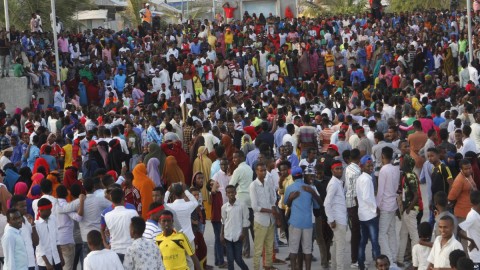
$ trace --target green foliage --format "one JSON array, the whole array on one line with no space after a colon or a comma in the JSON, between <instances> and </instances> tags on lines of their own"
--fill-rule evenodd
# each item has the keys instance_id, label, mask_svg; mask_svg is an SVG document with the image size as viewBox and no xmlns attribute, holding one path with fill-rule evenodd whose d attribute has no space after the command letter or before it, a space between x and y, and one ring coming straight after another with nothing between
<instances>
[{"instance_id":1,"label":"green foliage","mask_svg":"<svg viewBox=\"0 0 480 270\"><path fill-rule=\"evenodd\" d=\"M42 23L44 31L52 31L50 18L51 10L51 2L48 0L9 0L9 11L10 25L15 27L19 30L30 29L30 24L31 14L39 9L42 20ZM94 5L88 0L55 0L56 14L64 24L65 29L68 29L77 25L73 17L77 11L94 8ZM5 27L4 5L2 0L2 4L0 7L0 26Z\"/></svg>"},{"instance_id":2,"label":"green foliage","mask_svg":"<svg viewBox=\"0 0 480 270\"><path fill-rule=\"evenodd\" d=\"M411 11L418 10L422 10L434 8L439 9L445 9L449 8L450 0L390 0L390 5L387 9L387 11L392 12Z\"/></svg>"},{"instance_id":3,"label":"green foliage","mask_svg":"<svg viewBox=\"0 0 480 270\"><path fill-rule=\"evenodd\" d=\"M339 14L359 14L365 11L367 6L367 0L356 1L354 0L316 0L312 1L304 1L299 3L300 7L300 11L301 15L308 17L317 17L322 15Z\"/></svg>"}]
</instances>

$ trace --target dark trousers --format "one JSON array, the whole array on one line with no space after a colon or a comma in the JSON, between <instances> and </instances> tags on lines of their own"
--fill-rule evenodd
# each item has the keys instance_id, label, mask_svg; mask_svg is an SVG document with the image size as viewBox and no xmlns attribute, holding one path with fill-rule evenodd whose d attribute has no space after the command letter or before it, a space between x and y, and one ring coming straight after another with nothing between
<instances>
[{"instance_id":1,"label":"dark trousers","mask_svg":"<svg viewBox=\"0 0 480 270\"><path fill-rule=\"evenodd\" d=\"M53 269L58 270L62 270L62 268L61 264L57 264L53 266ZM47 268L42 266L38 266L38 269L41 270L47 270Z\"/></svg>"},{"instance_id":2,"label":"dark trousers","mask_svg":"<svg viewBox=\"0 0 480 270\"><path fill-rule=\"evenodd\" d=\"M224 252L223 247L220 240L221 229L222 225L221 222L216 221L212 221L211 223L214 231L215 238L214 249L215 265L218 266L224 264Z\"/></svg>"},{"instance_id":3,"label":"dark trousers","mask_svg":"<svg viewBox=\"0 0 480 270\"><path fill-rule=\"evenodd\" d=\"M289 239L289 233L288 224L288 220L286 216L286 210L284 209L280 209L280 212L282 216L282 226L285 233L285 236L288 242Z\"/></svg>"},{"instance_id":4,"label":"dark trousers","mask_svg":"<svg viewBox=\"0 0 480 270\"><path fill-rule=\"evenodd\" d=\"M121 262L123 263L125 255L123 254L117 253L118 256Z\"/></svg>"},{"instance_id":5,"label":"dark trousers","mask_svg":"<svg viewBox=\"0 0 480 270\"><path fill-rule=\"evenodd\" d=\"M249 255L250 255L250 244L248 231L250 231L250 232L252 236L252 242L254 239L254 232L253 228L254 220L253 221L254 217L253 209L251 208L249 208L249 217L250 225L249 229L243 229L244 231L245 238L243 242L243 253Z\"/></svg>"},{"instance_id":6,"label":"dark trousers","mask_svg":"<svg viewBox=\"0 0 480 270\"><path fill-rule=\"evenodd\" d=\"M350 223L351 235L351 262L354 263L358 261L358 254L360 238L360 224L358 214L358 206L354 206L356 207L347 208L348 215Z\"/></svg>"},{"instance_id":7,"label":"dark trousers","mask_svg":"<svg viewBox=\"0 0 480 270\"><path fill-rule=\"evenodd\" d=\"M226 240L225 239L227 254L228 269L230 270L234 270L235 269L234 265L234 261L242 270L247 270L249 269L247 265L245 263L242 257L242 241L233 242Z\"/></svg>"},{"instance_id":8,"label":"dark trousers","mask_svg":"<svg viewBox=\"0 0 480 270\"><path fill-rule=\"evenodd\" d=\"M77 269L78 263L80 263L81 267L82 270L83 268L83 257L84 259L83 252L83 244L75 244L75 253L74 258L73 269Z\"/></svg>"},{"instance_id":9,"label":"dark trousers","mask_svg":"<svg viewBox=\"0 0 480 270\"><path fill-rule=\"evenodd\" d=\"M361 233L361 238L359 247L358 252L358 257L359 269L364 270L365 268L365 249L369 238L370 239L372 246L373 259L377 258L380 254L380 248L378 240L379 228L379 221L378 216L372 219L367 221L360 221Z\"/></svg>"}]
</instances>

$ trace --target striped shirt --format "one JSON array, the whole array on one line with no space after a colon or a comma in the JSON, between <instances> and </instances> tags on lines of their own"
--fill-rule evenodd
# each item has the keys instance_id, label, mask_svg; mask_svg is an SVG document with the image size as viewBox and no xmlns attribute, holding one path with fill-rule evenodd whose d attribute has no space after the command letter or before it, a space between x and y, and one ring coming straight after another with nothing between
<instances>
[{"instance_id":1,"label":"striped shirt","mask_svg":"<svg viewBox=\"0 0 480 270\"><path fill-rule=\"evenodd\" d=\"M352 163L346 167L345 172L345 182L346 196L345 194L346 200L346 207L349 208L357 206L355 199L357 197L356 190L356 182L358 178L362 173L360 168L356 163Z\"/></svg>"},{"instance_id":2,"label":"striped shirt","mask_svg":"<svg viewBox=\"0 0 480 270\"><path fill-rule=\"evenodd\" d=\"M162 231L158 224L159 223L153 220L149 219L147 219L145 230L142 236L144 239L153 240L159 235Z\"/></svg>"}]
</instances>

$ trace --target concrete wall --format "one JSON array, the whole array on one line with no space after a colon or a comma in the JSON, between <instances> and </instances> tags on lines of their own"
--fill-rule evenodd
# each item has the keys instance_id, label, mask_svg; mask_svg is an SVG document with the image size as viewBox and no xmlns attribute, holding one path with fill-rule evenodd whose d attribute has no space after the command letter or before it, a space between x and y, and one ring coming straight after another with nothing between
<instances>
[{"instance_id":1,"label":"concrete wall","mask_svg":"<svg viewBox=\"0 0 480 270\"><path fill-rule=\"evenodd\" d=\"M4 102L6 106L7 113L13 114L13 112L17 107L22 109L29 106L31 99L32 95L34 92L33 90L27 89L27 77L21 77L20 78L14 77L9 77L0 79L0 102ZM37 93L37 98L45 98L45 107L49 104L53 104L53 90L49 89L49 90L34 91Z\"/></svg>"}]
</instances>

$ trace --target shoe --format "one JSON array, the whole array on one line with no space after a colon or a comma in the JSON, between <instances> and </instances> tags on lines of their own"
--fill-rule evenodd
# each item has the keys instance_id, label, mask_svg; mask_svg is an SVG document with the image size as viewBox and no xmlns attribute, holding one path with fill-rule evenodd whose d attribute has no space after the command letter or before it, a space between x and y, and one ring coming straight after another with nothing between
<instances>
[{"instance_id":1,"label":"shoe","mask_svg":"<svg viewBox=\"0 0 480 270\"><path fill-rule=\"evenodd\" d=\"M228 267L228 263L226 262L218 266L219 269L227 269Z\"/></svg>"},{"instance_id":2,"label":"shoe","mask_svg":"<svg viewBox=\"0 0 480 270\"><path fill-rule=\"evenodd\" d=\"M359 268L359 266L358 262L354 262L356 263L352 263L350 266L350 268Z\"/></svg>"},{"instance_id":3,"label":"shoe","mask_svg":"<svg viewBox=\"0 0 480 270\"><path fill-rule=\"evenodd\" d=\"M278 241L278 246L280 247L284 247L288 246L288 244L284 242L280 241Z\"/></svg>"},{"instance_id":4,"label":"shoe","mask_svg":"<svg viewBox=\"0 0 480 270\"><path fill-rule=\"evenodd\" d=\"M286 264L286 262L277 258L276 257L273 261L273 264L276 265L282 265Z\"/></svg>"},{"instance_id":5,"label":"shoe","mask_svg":"<svg viewBox=\"0 0 480 270\"><path fill-rule=\"evenodd\" d=\"M210 265L206 265L205 270L213 270L214 268L214 267Z\"/></svg>"}]
</instances>

